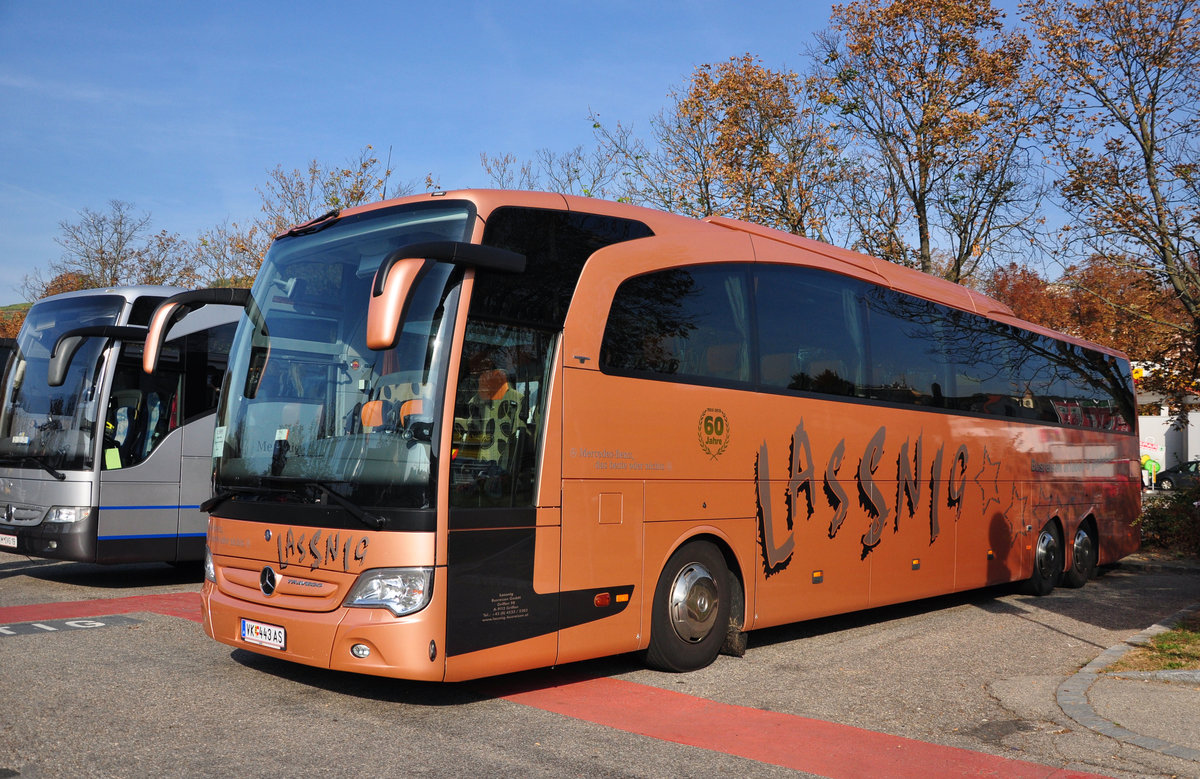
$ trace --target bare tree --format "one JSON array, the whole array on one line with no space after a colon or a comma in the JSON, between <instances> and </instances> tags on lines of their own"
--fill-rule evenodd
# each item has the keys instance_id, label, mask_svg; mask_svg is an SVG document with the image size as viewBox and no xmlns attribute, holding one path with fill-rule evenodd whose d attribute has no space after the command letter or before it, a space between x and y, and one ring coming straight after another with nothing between
<instances>
[{"instance_id":1,"label":"bare tree","mask_svg":"<svg viewBox=\"0 0 1200 779\"><path fill-rule=\"evenodd\" d=\"M182 242L177 235L165 232L151 233L150 214L138 214L131 203L112 199L107 212L98 212L86 208L79 212L79 220L60 222L61 234L55 240L64 252L59 259L50 262L45 270L36 270L23 280L23 293L30 302L51 293L79 289L132 284L186 284L193 280L192 272L184 261Z\"/></svg>"},{"instance_id":2,"label":"bare tree","mask_svg":"<svg viewBox=\"0 0 1200 779\"><path fill-rule=\"evenodd\" d=\"M392 170L378 159L372 146L368 145L343 166L324 165L314 158L305 169L286 170L279 165L269 171L265 187L257 189L261 202L261 216L244 226L234 224L216 228L201 237L200 255L211 270L221 269L212 281L224 278L254 277L273 238L291 228L331 210L338 210L392 196L411 194L416 188L410 184L393 185L390 181ZM426 178L427 185L433 180L431 175Z\"/></svg>"},{"instance_id":3,"label":"bare tree","mask_svg":"<svg viewBox=\"0 0 1200 779\"><path fill-rule=\"evenodd\" d=\"M493 185L501 189L535 189L586 197L617 198L622 196L613 186L619 175L619 162L605 149L586 150L580 145L562 154L547 148L537 150L532 161L521 161L510 152L496 157L481 152L481 165Z\"/></svg>"}]
</instances>

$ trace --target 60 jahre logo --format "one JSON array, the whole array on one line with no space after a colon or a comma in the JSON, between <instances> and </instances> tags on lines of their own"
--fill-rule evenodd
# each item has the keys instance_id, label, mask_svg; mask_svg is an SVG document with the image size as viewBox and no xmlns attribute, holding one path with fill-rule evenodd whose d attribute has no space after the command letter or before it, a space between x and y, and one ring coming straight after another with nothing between
<instances>
[{"instance_id":1,"label":"60 jahre logo","mask_svg":"<svg viewBox=\"0 0 1200 779\"><path fill-rule=\"evenodd\" d=\"M730 425L727 415L720 409L709 408L704 410L700 416L698 427L698 437L702 450L715 460L725 451L729 444L730 436Z\"/></svg>"}]
</instances>

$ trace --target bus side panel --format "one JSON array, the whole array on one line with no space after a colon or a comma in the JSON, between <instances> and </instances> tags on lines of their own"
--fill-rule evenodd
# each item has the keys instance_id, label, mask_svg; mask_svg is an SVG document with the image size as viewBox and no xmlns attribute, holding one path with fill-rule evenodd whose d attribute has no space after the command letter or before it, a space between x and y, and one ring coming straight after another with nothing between
<instances>
[{"instance_id":1,"label":"bus side panel","mask_svg":"<svg viewBox=\"0 0 1200 779\"><path fill-rule=\"evenodd\" d=\"M871 579L871 561L862 559L861 545L847 528L830 529L838 522L838 512L824 504L823 498L817 499L813 516L794 516L792 527L788 529L783 506L789 487L788 479L765 480L760 477L758 484L760 500L766 499L759 520L758 554L755 562L757 585L752 628L767 627L865 608L869 603ZM855 485L839 479L833 481L843 494L851 495Z\"/></svg>"},{"instance_id":2,"label":"bus side panel","mask_svg":"<svg viewBox=\"0 0 1200 779\"><path fill-rule=\"evenodd\" d=\"M1141 515L1141 484L1140 465L1136 461L1130 464L1131 474L1128 483L1104 486L1109 511L1098 512L1095 517L1100 538L1099 564L1110 564L1138 550L1141 543L1140 528L1130 520Z\"/></svg>"},{"instance_id":3,"label":"bus side panel","mask_svg":"<svg viewBox=\"0 0 1200 779\"><path fill-rule=\"evenodd\" d=\"M901 482L882 480L876 483L881 492L889 498L889 514L884 520L867 518L861 525L859 556L869 560L871 581L868 605L874 607L943 594L953 589L956 571L956 541L972 521L965 517L956 521L953 513L938 528L935 537L929 514L929 484L925 483L921 499L915 502L915 511L908 511L908 496L902 494L897 508L896 497L901 490Z\"/></svg>"},{"instance_id":4,"label":"bus side panel","mask_svg":"<svg viewBox=\"0 0 1200 779\"><path fill-rule=\"evenodd\" d=\"M153 452L140 464L126 468L100 471L100 508L98 540L98 562L126 562L142 560L176 560L179 527L180 465L183 435L180 429L166 436Z\"/></svg>"},{"instance_id":5,"label":"bus side panel","mask_svg":"<svg viewBox=\"0 0 1200 779\"><path fill-rule=\"evenodd\" d=\"M563 487L561 591L559 663L637 650L642 631L641 616L642 589L642 530L644 506L643 482L638 481L597 480L565 480Z\"/></svg>"},{"instance_id":6,"label":"bus side panel","mask_svg":"<svg viewBox=\"0 0 1200 779\"><path fill-rule=\"evenodd\" d=\"M456 678L464 678L471 673L460 666L459 657L486 652L489 661L510 670L539 667L555 663L560 594L553 589L540 593L535 584L546 577L537 575L539 553L556 555L561 531L557 526L533 526L451 530L447 540L446 627L445 652L448 658L447 673ZM525 645L521 644L535 637L544 640Z\"/></svg>"},{"instance_id":7,"label":"bus side panel","mask_svg":"<svg viewBox=\"0 0 1200 779\"><path fill-rule=\"evenodd\" d=\"M519 588L524 589L526 582L504 588L493 602L491 597L483 608L488 614L447 614L445 606L441 607L442 619L448 619L447 630L461 629L486 638L492 630L491 625L530 625L534 622L532 602L540 601L544 604L536 609L543 612L549 605L557 607L560 536L560 529L555 523L558 510L539 509L532 563L532 596L517 598ZM545 631L527 638L528 630L510 643L451 655L446 658L446 681L458 681L552 665L558 649L556 614L552 615L533 630ZM458 550L458 543L450 545L452 550ZM474 531L455 531L460 534Z\"/></svg>"},{"instance_id":8,"label":"bus side panel","mask_svg":"<svg viewBox=\"0 0 1200 779\"><path fill-rule=\"evenodd\" d=\"M553 633L511 643L504 646L447 658L445 681L463 681L533 669L553 665L559 639Z\"/></svg>"},{"instance_id":9,"label":"bus side panel","mask_svg":"<svg viewBox=\"0 0 1200 779\"><path fill-rule=\"evenodd\" d=\"M1001 422L949 417L941 478L942 515L950 518L955 527L956 572L951 586L945 591L960 591L1027 578L1030 571L1031 549L1027 525L1034 524L1028 516L1031 507L1022 500L1029 495L1029 426Z\"/></svg>"}]
</instances>

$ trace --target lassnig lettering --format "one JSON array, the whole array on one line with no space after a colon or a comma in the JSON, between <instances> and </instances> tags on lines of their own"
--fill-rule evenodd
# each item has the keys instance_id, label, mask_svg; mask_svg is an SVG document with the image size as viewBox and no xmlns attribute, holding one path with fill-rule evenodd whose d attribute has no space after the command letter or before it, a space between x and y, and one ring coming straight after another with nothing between
<instances>
[{"instance_id":1,"label":"lassnig lettering","mask_svg":"<svg viewBox=\"0 0 1200 779\"><path fill-rule=\"evenodd\" d=\"M349 571L352 559L360 570L365 562L365 553L370 540L365 537L356 537L351 534L331 533L322 539L322 530L315 530L310 539L303 533L296 536L290 528L286 533L286 541L282 533L276 536L278 564L281 570L293 564L302 565L307 564L311 571L322 565L327 566L338 561L339 557L344 571Z\"/></svg>"},{"instance_id":2,"label":"lassnig lettering","mask_svg":"<svg viewBox=\"0 0 1200 779\"><path fill-rule=\"evenodd\" d=\"M940 537L941 509L952 510L956 519L961 514L970 457L966 445L960 445L947 462L944 443L926 460L924 435L906 438L898 445L895 470L896 492L894 504L890 503L881 486L886 480L879 471L887 458L887 429L880 426L864 446L855 473L859 506L866 519L861 537L863 559L880 544L890 518L895 533L900 532L902 515L912 520L925 502L931 545ZM846 439L839 440L829 453L820 476L824 507L815 496L819 465L802 419L791 436L788 480L783 499L784 523L777 522L775 497L769 481L769 447L766 439L762 442L755 460L754 472L760 542L765 575L769 577L787 568L795 549L795 522L803 507L803 519L808 523L823 509L828 509L828 538L835 539L849 515L849 499L841 475L846 451ZM927 462L929 466L927 482L924 467ZM925 484L930 488L925 500Z\"/></svg>"}]
</instances>

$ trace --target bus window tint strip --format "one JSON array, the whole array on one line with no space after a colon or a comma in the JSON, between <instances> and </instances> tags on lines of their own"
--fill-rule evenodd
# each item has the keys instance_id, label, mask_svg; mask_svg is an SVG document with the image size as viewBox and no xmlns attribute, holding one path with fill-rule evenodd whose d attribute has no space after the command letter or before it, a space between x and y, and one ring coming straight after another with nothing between
<instances>
[{"instance_id":1,"label":"bus window tint strip","mask_svg":"<svg viewBox=\"0 0 1200 779\"><path fill-rule=\"evenodd\" d=\"M905 405L1124 432L1132 431L1135 409L1129 365L1112 356L971 313L819 269L730 263L673 269L628 279L618 289L605 330L601 360L606 373L788 393L816 393Z\"/></svg>"}]
</instances>

